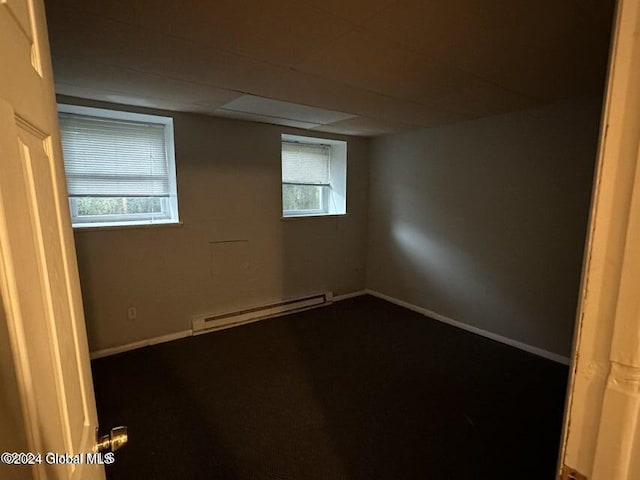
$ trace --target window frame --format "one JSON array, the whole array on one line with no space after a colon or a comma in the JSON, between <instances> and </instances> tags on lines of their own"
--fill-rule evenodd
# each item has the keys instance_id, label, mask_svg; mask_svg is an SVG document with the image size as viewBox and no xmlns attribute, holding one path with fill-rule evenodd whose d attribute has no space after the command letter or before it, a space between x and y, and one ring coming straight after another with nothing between
<instances>
[{"instance_id":1,"label":"window frame","mask_svg":"<svg viewBox=\"0 0 640 480\"><path fill-rule=\"evenodd\" d=\"M282 207L282 211L283 217L321 216L330 215L329 208L329 200L331 185L329 184L311 184L287 182L282 182L282 185L294 185L316 187L321 188L321 203L322 207L319 209L291 210L284 210L284 204Z\"/></svg>"},{"instance_id":2,"label":"window frame","mask_svg":"<svg viewBox=\"0 0 640 480\"><path fill-rule=\"evenodd\" d=\"M288 134L281 134L280 150L281 206L281 219L313 217L342 216L347 215L346 204L347 151L347 142L345 141L316 137L310 137ZM328 184L311 184L287 182L282 181L282 145L285 143L294 143L320 145L328 146L330 149L329 162L329 168L330 172ZM283 186L287 184L296 185L305 185L322 187L322 209L309 210L285 210L283 199ZM341 211L332 211L330 201L334 188L333 179L336 174L344 176L343 180L344 186L341 195L345 197L343 206ZM342 164L341 172L336 172L334 167L337 162ZM342 147L341 159L335 158L338 153L336 147Z\"/></svg>"},{"instance_id":3,"label":"window frame","mask_svg":"<svg viewBox=\"0 0 640 480\"><path fill-rule=\"evenodd\" d=\"M89 215L79 216L77 213L76 197L69 197L69 202L72 219L72 225L74 228L79 227L117 226L136 225L153 225L159 223L178 223L172 221L171 211L170 200L166 197L160 197L162 212L154 213L110 214L104 215ZM111 198L135 198L133 197L108 197Z\"/></svg>"},{"instance_id":4,"label":"window frame","mask_svg":"<svg viewBox=\"0 0 640 480\"><path fill-rule=\"evenodd\" d=\"M174 126L172 117L101 108L67 104L58 104L58 113L82 117L91 117L116 121L162 125L163 129L169 188L169 197L160 197L162 202L162 211L157 213L141 213L102 215L91 215L79 216L75 197L68 196L72 227L76 229L117 227L180 224L178 207L177 180L175 156ZM112 198L133 198L125 195L119 197L115 196Z\"/></svg>"}]
</instances>

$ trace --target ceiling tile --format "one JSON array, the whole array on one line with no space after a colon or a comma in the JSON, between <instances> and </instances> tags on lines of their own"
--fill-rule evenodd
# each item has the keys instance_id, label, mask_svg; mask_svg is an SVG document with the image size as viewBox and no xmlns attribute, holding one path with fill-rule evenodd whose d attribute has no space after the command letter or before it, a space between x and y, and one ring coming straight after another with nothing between
<instances>
[{"instance_id":1,"label":"ceiling tile","mask_svg":"<svg viewBox=\"0 0 640 480\"><path fill-rule=\"evenodd\" d=\"M324 0L320 1L312 0L305 0L310 4L317 6L317 8L331 13L337 16L358 24L378 11L396 2L396 0L353 0L349 1L341 0Z\"/></svg>"},{"instance_id":2,"label":"ceiling tile","mask_svg":"<svg viewBox=\"0 0 640 480\"><path fill-rule=\"evenodd\" d=\"M49 23L56 25L70 21L70 17L82 17L84 26L89 28L92 23L96 26L103 21L121 23L120 28L130 27L139 34L149 33L164 36L164 42L181 43L175 39L189 42L196 47L181 51L186 58L191 58L203 48L208 52L234 52L257 61L287 65L294 65L314 51L325 42L345 33L354 26L340 17L316 8L311 4L290 0L271 0L267 2L257 2L249 0L217 0L213 2L189 2L142 0L127 2L123 0L111 0L83 5L78 9L71 8L73 1L67 0L62 6L54 2L50 12ZM112 36L104 39L114 40Z\"/></svg>"},{"instance_id":3,"label":"ceiling tile","mask_svg":"<svg viewBox=\"0 0 640 480\"><path fill-rule=\"evenodd\" d=\"M201 45L220 49L227 48L235 41L234 32L237 26L246 22L247 2L238 0L216 0L216 2L189 2L145 0L45 0L48 24L59 30L64 20L88 14L102 20L114 21L136 27L138 29L157 33L167 37L174 37L192 41ZM75 26L83 27L79 23Z\"/></svg>"},{"instance_id":4,"label":"ceiling tile","mask_svg":"<svg viewBox=\"0 0 640 480\"><path fill-rule=\"evenodd\" d=\"M357 117L315 127L313 130L349 135L366 136L374 136L421 128L416 125L398 122L391 122L389 121L364 117Z\"/></svg>"},{"instance_id":5,"label":"ceiling tile","mask_svg":"<svg viewBox=\"0 0 640 480\"><path fill-rule=\"evenodd\" d=\"M144 97L111 90L105 90L93 87L89 88L57 82L55 83L56 94L118 104L135 106L181 112L199 112L198 107L194 105L173 100L161 99L157 99L149 97Z\"/></svg>"},{"instance_id":6,"label":"ceiling tile","mask_svg":"<svg viewBox=\"0 0 640 480\"><path fill-rule=\"evenodd\" d=\"M221 117L252 121L271 124L295 127L299 128L308 129L318 126L319 124L299 120L295 120L269 115L262 115L257 113L241 112L222 108L215 111L215 115Z\"/></svg>"},{"instance_id":7,"label":"ceiling tile","mask_svg":"<svg viewBox=\"0 0 640 480\"><path fill-rule=\"evenodd\" d=\"M468 24L473 22L472 16L467 14L465 7L466 2L474 0L460 0L448 2L433 2L421 0L400 0L389 6L379 11L374 15L368 18L362 25L365 29L373 34L383 37L393 44L401 44L413 52L431 59L442 61L448 58L451 48L464 40L464 32Z\"/></svg>"},{"instance_id":8,"label":"ceiling tile","mask_svg":"<svg viewBox=\"0 0 640 480\"><path fill-rule=\"evenodd\" d=\"M190 41L175 37L164 37L158 33L140 29L132 25L101 19L92 15L77 12L66 16L54 17L50 20L52 35L52 55L70 57L83 60L94 60L105 65L126 67L140 71L162 75L166 77L207 84L215 87L244 92L248 92L282 70L281 68L222 51L213 50L199 46Z\"/></svg>"},{"instance_id":9,"label":"ceiling tile","mask_svg":"<svg viewBox=\"0 0 640 480\"><path fill-rule=\"evenodd\" d=\"M251 8L251 2L244 0L217 0L213 2L203 1L183 1L133 0L140 5L142 14L139 19L138 24L145 29L158 32L168 36L187 40L204 47L218 51L226 50L240 38L239 27L245 23L247 11Z\"/></svg>"},{"instance_id":10,"label":"ceiling tile","mask_svg":"<svg viewBox=\"0 0 640 480\"><path fill-rule=\"evenodd\" d=\"M142 1L138 0L55 0L45 0L46 10L48 21L51 16L64 15L71 13L76 13L89 14L102 18L126 23L135 24L143 15L143 6ZM164 2L157 2L161 4Z\"/></svg>"},{"instance_id":11,"label":"ceiling tile","mask_svg":"<svg viewBox=\"0 0 640 480\"><path fill-rule=\"evenodd\" d=\"M548 99L600 92L608 47L608 39L613 1L591 2L568 0L561 2L546 0L525 3L502 0L458 0L454 2L426 2L422 0L399 0L396 4L384 9L365 21L363 26L370 31L383 36L391 42L401 43L416 54L453 66L508 89L534 97Z\"/></svg>"},{"instance_id":12,"label":"ceiling tile","mask_svg":"<svg viewBox=\"0 0 640 480\"><path fill-rule=\"evenodd\" d=\"M229 47L231 51L253 59L283 66L292 67L303 61L325 44L345 34L355 27L352 23L303 2L290 0L273 0L269 2L256 3L245 11L246 21L237 25L234 34L234 43Z\"/></svg>"},{"instance_id":13,"label":"ceiling tile","mask_svg":"<svg viewBox=\"0 0 640 480\"><path fill-rule=\"evenodd\" d=\"M438 108L445 108L459 113L471 118L475 118L500 114L534 107L543 104L541 100L521 95L492 84L479 80L474 81L445 95L422 99L425 103Z\"/></svg>"},{"instance_id":14,"label":"ceiling tile","mask_svg":"<svg viewBox=\"0 0 640 480\"><path fill-rule=\"evenodd\" d=\"M382 118L396 122L404 122L424 126L431 126L439 122L448 123L468 119L465 115L438 107L433 107L410 101L406 101L386 95L330 80L303 72L289 71L274 78L264 86L261 95L279 99L287 99L291 102L327 108L365 117Z\"/></svg>"},{"instance_id":15,"label":"ceiling tile","mask_svg":"<svg viewBox=\"0 0 640 480\"><path fill-rule=\"evenodd\" d=\"M172 79L159 75L142 72L124 67L104 65L93 61L79 60L67 57L57 56L54 60L55 77L57 82L103 90L111 90L130 95L135 95L158 99L170 100L180 103L200 103L214 109L240 96L238 93L198 83Z\"/></svg>"},{"instance_id":16,"label":"ceiling tile","mask_svg":"<svg viewBox=\"0 0 640 480\"><path fill-rule=\"evenodd\" d=\"M326 124L353 117L353 115L294 103L286 102L265 98L249 95L244 95L231 101L223 106L223 110L270 116L284 119L300 121L312 124Z\"/></svg>"},{"instance_id":17,"label":"ceiling tile","mask_svg":"<svg viewBox=\"0 0 640 480\"><path fill-rule=\"evenodd\" d=\"M358 29L332 42L327 43L322 50L297 67L299 70L338 82L364 88L402 99L413 99L445 94L472 82L473 77L459 70L426 57L417 55L400 45L393 45L381 38Z\"/></svg>"}]
</instances>

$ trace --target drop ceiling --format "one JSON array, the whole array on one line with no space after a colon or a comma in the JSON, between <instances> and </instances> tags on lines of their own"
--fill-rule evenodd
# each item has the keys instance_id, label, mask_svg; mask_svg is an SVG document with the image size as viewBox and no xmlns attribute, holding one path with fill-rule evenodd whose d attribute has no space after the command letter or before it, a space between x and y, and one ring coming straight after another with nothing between
<instances>
[{"instance_id":1,"label":"drop ceiling","mask_svg":"<svg viewBox=\"0 0 640 480\"><path fill-rule=\"evenodd\" d=\"M534 107L571 98L602 94L614 0L528 0L516 2L503 0L218 0L214 1L142 0L45 0L57 92L64 95L134 105L244 119L336 133L369 136L452 123Z\"/></svg>"}]
</instances>

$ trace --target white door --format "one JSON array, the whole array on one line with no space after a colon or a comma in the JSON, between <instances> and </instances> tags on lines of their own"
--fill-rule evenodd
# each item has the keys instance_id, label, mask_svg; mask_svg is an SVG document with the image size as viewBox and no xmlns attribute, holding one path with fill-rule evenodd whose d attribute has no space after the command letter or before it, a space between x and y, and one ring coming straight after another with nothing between
<instances>
[{"instance_id":1,"label":"white door","mask_svg":"<svg viewBox=\"0 0 640 480\"><path fill-rule=\"evenodd\" d=\"M640 480L640 71L640 0L619 0L613 43L591 216L589 237L585 253L585 266L576 333L572 373L567 405L561 462L564 466L563 478L587 478L591 480Z\"/></svg>"},{"instance_id":2,"label":"white door","mask_svg":"<svg viewBox=\"0 0 640 480\"><path fill-rule=\"evenodd\" d=\"M74 246L68 208L44 10L41 0L0 0L0 295L6 320L28 446L31 451L43 454L42 463L31 467L33 478L93 480L105 478L102 465L74 464L47 464L44 453L73 454L94 452L97 420Z\"/></svg>"}]
</instances>

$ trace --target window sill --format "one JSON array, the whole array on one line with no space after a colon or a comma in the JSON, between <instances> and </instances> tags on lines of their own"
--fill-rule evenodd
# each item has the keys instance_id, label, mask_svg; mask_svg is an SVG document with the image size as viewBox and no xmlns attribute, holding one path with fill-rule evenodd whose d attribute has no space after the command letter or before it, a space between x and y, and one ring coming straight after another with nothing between
<instances>
[{"instance_id":1,"label":"window sill","mask_svg":"<svg viewBox=\"0 0 640 480\"><path fill-rule=\"evenodd\" d=\"M179 227L183 226L183 221L166 221L168 222L142 223L116 224L104 224L106 223L98 224L74 225L73 228L74 233L87 232L121 230L154 228L165 227Z\"/></svg>"},{"instance_id":2,"label":"window sill","mask_svg":"<svg viewBox=\"0 0 640 480\"><path fill-rule=\"evenodd\" d=\"M297 219L312 218L327 218L346 217L350 214L345 213L343 214L316 214L300 215L296 215L280 216L281 220Z\"/></svg>"}]
</instances>

